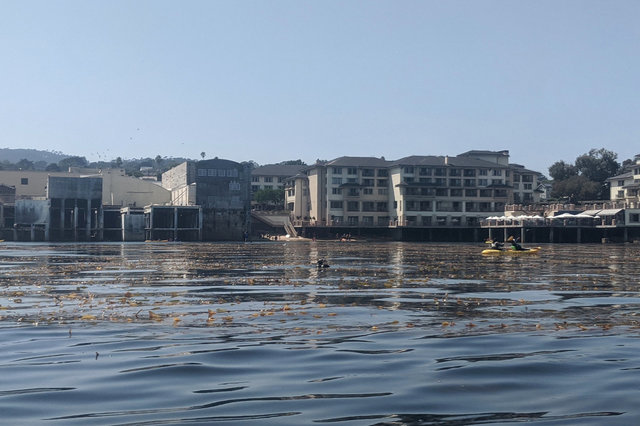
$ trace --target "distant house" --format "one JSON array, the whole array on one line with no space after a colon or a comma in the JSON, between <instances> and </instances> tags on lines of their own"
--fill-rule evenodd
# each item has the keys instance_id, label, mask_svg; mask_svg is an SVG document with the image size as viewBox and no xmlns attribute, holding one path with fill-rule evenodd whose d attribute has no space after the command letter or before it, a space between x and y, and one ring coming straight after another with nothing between
<instances>
[{"instance_id":1,"label":"distant house","mask_svg":"<svg viewBox=\"0 0 640 426\"><path fill-rule=\"evenodd\" d=\"M640 202L640 155L636 155L635 160L635 164L630 171L607 179L610 186L610 199L613 201Z\"/></svg>"},{"instance_id":2,"label":"distant house","mask_svg":"<svg viewBox=\"0 0 640 426\"><path fill-rule=\"evenodd\" d=\"M302 165L279 165L265 165L254 168L251 173L251 189L254 193L259 190L266 189L284 189L286 179L296 175L306 168L308 166Z\"/></svg>"}]
</instances>

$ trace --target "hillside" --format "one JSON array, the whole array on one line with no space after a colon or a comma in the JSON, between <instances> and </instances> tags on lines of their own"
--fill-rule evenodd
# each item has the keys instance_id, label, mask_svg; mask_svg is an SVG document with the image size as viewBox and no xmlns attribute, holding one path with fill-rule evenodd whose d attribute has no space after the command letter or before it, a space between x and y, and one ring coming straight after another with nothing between
<instances>
[{"instance_id":1,"label":"hillside","mask_svg":"<svg viewBox=\"0 0 640 426\"><path fill-rule=\"evenodd\" d=\"M55 152L32 149L22 149L0 148L0 162L7 161L11 163L16 163L22 159L26 159L35 163L41 161L48 163L57 163L61 160L70 156L59 152Z\"/></svg>"}]
</instances>

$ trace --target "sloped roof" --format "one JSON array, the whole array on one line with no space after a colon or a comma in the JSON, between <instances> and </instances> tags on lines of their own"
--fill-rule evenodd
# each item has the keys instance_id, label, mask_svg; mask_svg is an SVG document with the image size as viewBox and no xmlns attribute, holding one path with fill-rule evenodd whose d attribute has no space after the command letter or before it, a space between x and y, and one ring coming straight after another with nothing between
<instances>
[{"instance_id":1,"label":"sloped roof","mask_svg":"<svg viewBox=\"0 0 640 426\"><path fill-rule=\"evenodd\" d=\"M607 181L609 181L625 179L633 178L634 175L632 171L630 171L619 175L608 178Z\"/></svg>"},{"instance_id":2,"label":"sloped roof","mask_svg":"<svg viewBox=\"0 0 640 426\"><path fill-rule=\"evenodd\" d=\"M255 168L251 171L252 176L277 176L288 177L295 176L308 167L304 165L280 165L275 164L271 165L267 165L261 166Z\"/></svg>"},{"instance_id":3,"label":"sloped roof","mask_svg":"<svg viewBox=\"0 0 640 426\"><path fill-rule=\"evenodd\" d=\"M413 155L393 161L391 165L396 166L435 166L444 167L448 166L459 167L473 167L496 168L508 168L508 166L501 165L496 163L471 157L463 156L451 156L447 157L443 156L423 156Z\"/></svg>"},{"instance_id":4,"label":"sloped roof","mask_svg":"<svg viewBox=\"0 0 640 426\"><path fill-rule=\"evenodd\" d=\"M330 161L326 163L326 166L336 166L347 167L351 166L356 167L388 167L391 162L387 161L383 158L375 157L359 157L343 156Z\"/></svg>"}]
</instances>

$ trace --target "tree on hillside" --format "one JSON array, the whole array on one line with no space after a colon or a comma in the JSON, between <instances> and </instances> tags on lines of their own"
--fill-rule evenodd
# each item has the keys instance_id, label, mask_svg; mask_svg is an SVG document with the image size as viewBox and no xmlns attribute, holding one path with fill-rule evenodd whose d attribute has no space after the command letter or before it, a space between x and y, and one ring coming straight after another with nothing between
<instances>
[{"instance_id":1,"label":"tree on hillside","mask_svg":"<svg viewBox=\"0 0 640 426\"><path fill-rule=\"evenodd\" d=\"M574 165L568 164L561 160L555 163L549 167L549 174L554 181L560 181L565 180L573 176L578 176L578 169Z\"/></svg>"},{"instance_id":2,"label":"tree on hillside","mask_svg":"<svg viewBox=\"0 0 640 426\"><path fill-rule=\"evenodd\" d=\"M277 165L297 165L306 166L307 164L300 159L296 159L298 160L288 160L277 163Z\"/></svg>"},{"instance_id":3,"label":"tree on hillside","mask_svg":"<svg viewBox=\"0 0 640 426\"><path fill-rule=\"evenodd\" d=\"M556 162L549 169L549 173L553 180L553 197L568 197L573 201L595 200L607 199L609 195L607 184L607 179L619 173L621 165L616 161L617 154L603 148L601 149L592 149L587 153L576 158L575 164L568 164L563 161Z\"/></svg>"},{"instance_id":4,"label":"tree on hillside","mask_svg":"<svg viewBox=\"0 0 640 426\"><path fill-rule=\"evenodd\" d=\"M584 176L580 175L575 175L557 182L554 181L552 193L552 197L557 198L561 198L565 197L569 199L569 202L573 203L584 200L593 200L600 199L601 193L601 185L598 183L590 180Z\"/></svg>"},{"instance_id":5,"label":"tree on hillside","mask_svg":"<svg viewBox=\"0 0 640 426\"><path fill-rule=\"evenodd\" d=\"M59 161L58 164L61 170L67 170L71 167L88 167L88 160L84 157L76 156L72 156Z\"/></svg>"},{"instance_id":6,"label":"tree on hillside","mask_svg":"<svg viewBox=\"0 0 640 426\"><path fill-rule=\"evenodd\" d=\"M34 164L33 162L23 158L16 163L16 166L18 170L34 170Z\"/></svg>"},{"instance_id":7,"label":"tree on hillside","mask_svg":"<svg viewBox=\"0 0 640 426\"><path fill-rule=\"evenodd\" d=\"M253 198L257 203L271 207L284 207L285 193L283 189L261 189L253 193Z\"/></svg>"},{"instance_id":8,"label":"tree on hillside","mask_svg":"<svg viewBox=\"0 0 640 426\"><path fill-rule=\"evenodd\" d=\"M604 183L608 178L617 175L620 169L620 165L617 161L617 154L603 148L599 150L591 149L588 154L583 154L576 159L575 165L581 175L585 176L591 181Z\"/></svg>"}]
</instances>

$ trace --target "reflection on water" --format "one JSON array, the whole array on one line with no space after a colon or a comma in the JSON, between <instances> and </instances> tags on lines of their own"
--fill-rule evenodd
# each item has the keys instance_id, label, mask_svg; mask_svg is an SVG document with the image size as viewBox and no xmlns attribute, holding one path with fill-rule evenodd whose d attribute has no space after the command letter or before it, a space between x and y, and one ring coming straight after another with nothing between
<instances>
[{"instance_id":1,"label":"reflection on water","mask_svg":"<svg viewBox=\"0 0 640 426\"><path fill-rule=\"evenodd\" d=\"M638 288L640 246L632 245L548 245L539 254L528 256L481 256L478 245L397 243L281 242L237 244L69 244L49 245L4 243L0 248L0 338L5 342L0 357L0 404L6 421L116 424L160 424L246 421L279 424L326 422L350 424L476 424L518 422L614 423L629 424L640 412L635 406L640 295ZM318 259L325 259L330 268L317 268Z\"/></svg>"}]
</instances>

